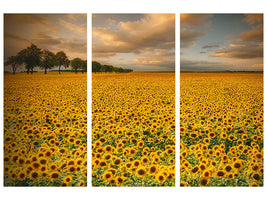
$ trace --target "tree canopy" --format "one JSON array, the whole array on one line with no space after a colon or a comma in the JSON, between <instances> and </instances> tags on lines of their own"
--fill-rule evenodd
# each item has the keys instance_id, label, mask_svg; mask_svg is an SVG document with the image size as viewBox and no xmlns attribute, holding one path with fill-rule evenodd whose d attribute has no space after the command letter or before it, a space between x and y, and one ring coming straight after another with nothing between
<instances>
[{"instance_id":1,"label":"tree canopy","mask_svg":"<svg viewBox=\"0 0 267 200\"><path fill-rule=\"evenodd\" d=\"M60 75L60 70L61 66L64 66L65 68L69 67L70 62L68 58L65 53L66 52L60 51L56 53L56 56L57 64L59 68L59 73Z\"/></svg>"},{"instance_id":2,"label":"tree canopy","mask_svg":"<svg viewBox=\"0 0 267 200\"><path fill-rule=\"evenodd\" d=\"M24 63L27 70L27 73L28 75L31 69L31 73L33 73L33 68L37 66L40 66L42 53L41 49L36 46L37 45L31 44L31 46L30 46L25 49L21 50L18 54L18 56L20 56L22 60L22 63Z\"/></svg>"},{"instance_id":3,"label":"tree canopy","mask_svg":"<svg viewBox=\"0 0 267 200\"><path fill-rule=\"evenodd\" d=\"M92 61L92 72L111 72L126 73L134 71L131 69L125 69L120 67L120 68L112 66L113 65L103 65L96 61Z\"/></svg>"},{"instance_id":4,"label":"tree canopy","mask_svg":"<svg viewBox=\"0 0 267 200\"><path fill-rule=\"evenodd\" d=\"M48 50L44 50L42 55L42 59L40 64L40 68L44 69L46 71L43 73L47 74L47 69L51 69L52 68L57 64L56 55L50 51Z\"/></svg>"},{"instance_id":5,"label":"tree canopy","mask_svg":"<svg viewBox=\"0 0 267 200\"><path fill-rule=\"evenodd\" d=\"M83 60L79 58L73 58L75 59L71 60L71 64L73 71L74 69L76 74L77 73L79 68L80 69L81 69L83 65Z\"/></svg>"},{"instance_id":6,"label":"tree canopy","mask_svg":"<svg viewBox=\"0 0 267 200\"><path fill-rule=\"evenodd\" d=\"M6 60L5 65L11 65L12 67L12 71L14 75L17 69L17 66L23 63L22 57L18 55L15 56L12 56L8 57L7 62Z\"/></svg>"}]
</instances>

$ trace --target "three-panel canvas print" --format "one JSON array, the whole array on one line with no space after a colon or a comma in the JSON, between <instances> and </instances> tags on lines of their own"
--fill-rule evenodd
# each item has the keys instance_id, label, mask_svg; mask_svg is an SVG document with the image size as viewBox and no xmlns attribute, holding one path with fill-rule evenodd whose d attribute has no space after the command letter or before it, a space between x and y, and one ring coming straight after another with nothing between
<instances>
[{"instance_id":1,"label":"three-panel canvas print","mask_svg":"<svg viewBox=\"0 0 267 200\"><path fill-rule=\"evenodd\" d=\"M263 14L206 14L188 13L180 14L180 22L175 21L176 15L171 13L113 14L96 13L90 14L92 20L91 27L87 27L87 14L11 14L4 14L4 35L3 138L3 185L8 186L131 187L218 187L263 186ZM87 64L87 40L91 40L92 54ZM179 57L174 51L180 48L180 60L174 59ZM87 38L87 29L91 31L92 38ZM180 28L180 38L176 38L178 28Z\"/></svg>"}]
</instances>

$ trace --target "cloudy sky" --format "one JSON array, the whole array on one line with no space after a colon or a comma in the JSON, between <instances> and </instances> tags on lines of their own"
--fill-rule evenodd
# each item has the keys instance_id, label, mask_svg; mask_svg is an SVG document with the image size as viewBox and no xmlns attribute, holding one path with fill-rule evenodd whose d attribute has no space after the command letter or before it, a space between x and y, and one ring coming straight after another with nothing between
<instances>
[{"instance_id":1,"label":"cloudy sky","mask_svg":"<svg viewBox=\"0 0 267 200\"><path fill-rule=\"evenodd\" d=\"M180 19L181 23L180 28L180 35L181 39L180 43L181 49L181 71L189 71L193 70L196 71L217 70L222 71L226 70L263 71L263 14L181 14Z\"/></svg>"},{"instance_id":2,"label":"cloudy sky","mask_svg":"<svg viewBox=\"0 0 267 200\"><path fill-rule=\"evenodd\" d=\"M87 18L86 14L4 14L4 58L5 60L10 56L16 55L19 51L28 46L32 43L43 49L47 49L55 53L59 51L64 51L70 59L77 57L84 59L88 58L87 57Z\"/></svg>"},{"instance_id":3,"label":"cloudy sky","mask_svg":"<svg viewBox=\"0 0 267 200\"><path fill-rule=\"evenodd\" d=\"M100 62L102 64L110 64L114 66L132 69L135 71L175 71L175 14L92 14L92 60Z\"/></svg>"}]
</instances>

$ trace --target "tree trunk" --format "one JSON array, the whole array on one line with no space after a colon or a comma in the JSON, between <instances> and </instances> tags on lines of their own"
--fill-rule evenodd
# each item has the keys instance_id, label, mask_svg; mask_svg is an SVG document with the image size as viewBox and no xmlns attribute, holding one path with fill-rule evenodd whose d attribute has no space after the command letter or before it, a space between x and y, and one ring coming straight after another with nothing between
<instances>
[{"instance_id":1,"label":"tree trunk","mask_svg":"<svg viewBox=\"0 0 267 200\"><path fill-rule=\"evenodd\" d=\"M27 68L27 74L29 74L29 70L31 69Z\"/></svg>"},{"instance_id":2,"label":"tree trunk","mask_svg":"<svg viewBox=\"0 0 267 200\"><path fill-rule=\"evenodd\" d=\"M75 69L75 73L77 74L77 69Z\"/></svg>"},{"instance_id":3,"label":"tree trunk","mask_svg":"<svg viewBox=\"0 0 267 200\"><path fill-rule=\"evenodd\" d=\"M16 65L14 64L13 63L12 68L13 73L15 76L16 69Z\"/></svg>"},{"instance_id":4,"label":"tree trunk","mask_svg":"<svg viewBox=\"0 0 267 200\"><path fill-rule=\"evenodd\" d=\"M33 68L31 68L31 74L33 74Z\"/></svg>"},{"instance_id":5,"label":"tree trunk","mask_svg":"<svg viewBox=\"0 0 267 200\"><path fill-rule=\"evenodd\" d=\"M59 75L60 73L60 65L59 67Z\"/></svg>"},{"instance_id":6,"label":"tree trunk","mask_svg":"<svg viewBox=\"0 0 267 200\"><path fill-rule=\"evenodd\" d=\"M45 68L45 70L44 74L47 74L47 68Z\"/></svg>"}]
</instances>

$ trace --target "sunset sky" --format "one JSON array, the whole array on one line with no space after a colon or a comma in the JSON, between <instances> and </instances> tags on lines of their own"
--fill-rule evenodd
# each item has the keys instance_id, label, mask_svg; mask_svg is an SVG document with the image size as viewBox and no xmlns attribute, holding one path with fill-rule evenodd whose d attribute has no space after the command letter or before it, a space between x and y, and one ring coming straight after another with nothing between
<instances>
[{"instance_id":1,"label":"sunset sky","mask_svg":"<svg viewBox=\"0 0 267 200\"><path fill-rule=\"evenodd\" d=\"M86 14L4 14L4 58L5 60L10 56L16 55L19 51L28 46L32 43L43 49L47 49L55 53L59 51L64 51L70 59L77 57L84 59L88 58L87 57L87 18Z\"/></svg>"},{"instance_id":2,"label":"sunset sky","mask_svg":"<svg viewBox=\"0 0 267 200\"><path fill-rule=\"evenodd\" d=\"M133 69L135 71L175 71L175 14L93 14L92 17L92 60L100 62L102 64L109 64L118 67Z\"/></svg>"},{"instance_id":3,"label":"sunset sky","mask_svg":"<svg viewBox=\"0 0 267 200\"><path fill-rule=\"evenodd\" d=\"M235 70L254 71L263 71L263 14L181 14L180 17L181 24L180 29L180 35L181 39L180 43L181 49L180 55L181 61L181 71L211 71L216 70L221 71L228 70L237 71Z\"/></svg>"}]
</instances>

